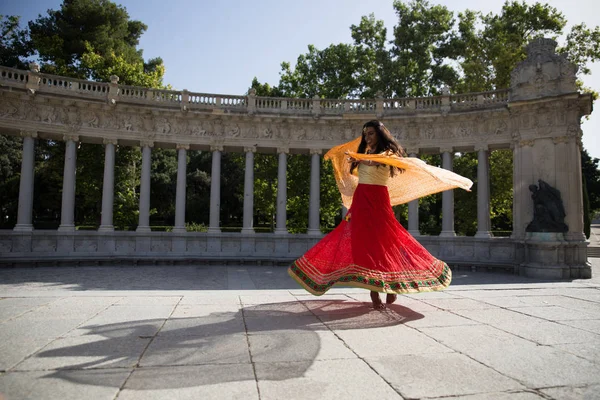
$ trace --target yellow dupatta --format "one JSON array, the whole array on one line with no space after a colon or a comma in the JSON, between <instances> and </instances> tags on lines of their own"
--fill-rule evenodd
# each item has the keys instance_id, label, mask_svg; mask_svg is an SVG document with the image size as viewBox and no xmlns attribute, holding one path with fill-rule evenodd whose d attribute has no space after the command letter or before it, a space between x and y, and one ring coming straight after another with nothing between
<instances>
[{"instance_id":1,"label":"yellow dupatta","mask_svg":"<svg viewBox=\"0 0 600 400\"><path fill-rule=\"evenodd\" d=\"M358 184L358 176L350 173L350 165L347 160L348 156L360 160L371 160L375 162L404 169L402 173L396 171L395 177L390 177L387 183L391 205L403 204L428 195L456 188L460 188L469 191L473 183L471 180L455 173L438 167L432 166L417 158L411 157L400 157L395 155L377 154L360 154L356 152L363 136L359 136L358 138L333 148L326 153L324 159L332 161L335 176L344 206L350 208L354 192Z\"/></svg>"}]
</instances>

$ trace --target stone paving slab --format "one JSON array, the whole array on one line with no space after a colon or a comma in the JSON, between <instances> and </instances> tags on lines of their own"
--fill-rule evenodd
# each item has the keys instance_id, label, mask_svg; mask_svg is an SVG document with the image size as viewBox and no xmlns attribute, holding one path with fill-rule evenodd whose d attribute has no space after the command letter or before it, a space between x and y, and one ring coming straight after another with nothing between
<instances>
[{"instance_id":1,"label":"stone paving slab","mask_svg":"<svg viewBox=\"0 0 600 400\"><path fill-rule=\"evenodd\" d=\"M0 399L180 399L316 399L327 398L396 399L468 399L473 400L600 399L600 258L594 262L594 279L546 283L508 274L458 271L448 291L399 296L397 303L382 311L372 310L367 290L338 287L317 298L297 287L282 267L201 266L38 268L0 269Z\"/></svg>"},{"instance_id":2,"label":"stone paving slab","mask_svg":"<svg viewBox=\"0 0 600 400\"><path fill-rule=\"evenodd\" d=\"M259 399L258 391L252 364L208 365L140 368L135 370L128 380L117 398L121 400L156 400L175 399L179 400L220 399L250 400Z\"/></svg>"},{"instance_id":3,"label":"stone paving slab","mask_svg":"<svg viewBox=\"0 0 600 400\"><path fill-rule=\"evenodd\" d=\"M447 354L441 353L415 354L394 357L366 358L367 362L404 397L409 399L455 395L465 395L495 391L524 389L526 388L515 380L505 376L489 367L485 366L465 355L456 353Z\"/></svg>"},{"instance_id":4,"label":"stone paving slab","mask_svg":"<svg viewBox=\"0 0 600 400\"><path fill-rule=\"evenodd\" d=\"M367 400L398 399L403 399L388 383L362 360L356 359L334 360L274 363L256 363L256 373L261 399L269 400L290 399L363 399Z\"/></svg>"}]
</instances>

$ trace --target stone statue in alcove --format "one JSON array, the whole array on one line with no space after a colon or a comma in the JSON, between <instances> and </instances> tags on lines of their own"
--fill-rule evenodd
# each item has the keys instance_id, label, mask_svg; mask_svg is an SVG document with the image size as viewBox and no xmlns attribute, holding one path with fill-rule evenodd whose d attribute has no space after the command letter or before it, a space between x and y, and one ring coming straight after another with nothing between
<instances>
[{"instance_id":1,"label":"stone statue in alcove","mask_svg":"<svg viewBox=\"0 0 600 400\"><path fill-rule=\"evenodd\" d=\"M558 232L563 233L568 231L568 226L563 222L566 215L560 192L560 191L552 187L540 178L537 185L530 185L528 189L532 192L532 196L534 207L534 213L533 220L527 225L526 232Z\"/></svg>"}]
</instances>

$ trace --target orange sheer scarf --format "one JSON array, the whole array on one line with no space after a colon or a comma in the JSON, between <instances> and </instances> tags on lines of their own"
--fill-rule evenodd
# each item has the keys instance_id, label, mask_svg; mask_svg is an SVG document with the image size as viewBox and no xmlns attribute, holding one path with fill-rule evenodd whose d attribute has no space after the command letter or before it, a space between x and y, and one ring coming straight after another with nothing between
<instances>
[{"instance_id":1,"label":"orange sheer scarf","mask_svg":"<svg viewBox=\"0 0 600 400\"><path fill-rule=\"evenodd\" d=\"M350 208L353 195L358 183L357 169L354 170L354 174L350 174L350 165L347 159L353 157L358 160L367 160L404 169L403 173L396 172L394 176L389 178L387 182L391 205L402 204L432 194L456 188L460 188L469 191L473 183L470 179L461 176L451 171L429 165L420 159L411 157L400 157L395 155L377 154L362 154L356 153L362 137L361 136L349 142L335 147L325 154L324 158L332 161L335 176L344 206Z\"/></svg>"}]
</instances>

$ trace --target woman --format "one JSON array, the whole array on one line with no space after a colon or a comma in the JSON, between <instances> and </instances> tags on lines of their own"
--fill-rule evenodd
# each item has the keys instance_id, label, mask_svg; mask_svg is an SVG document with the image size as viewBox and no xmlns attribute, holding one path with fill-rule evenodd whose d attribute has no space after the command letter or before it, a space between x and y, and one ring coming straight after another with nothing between
<instances>
[{"instance_id":1,"label":"woman","mask_svg":"<svg viewBox=\"0 0 600 400\"><path fill-rule=\"evenodd\" d=\"M386 304L395 302L398 293L405 293L442 290L451 283L451 270L445 263L435 258L423 247L398 223L391 207L429 194L458 187L468 190L473 182L449 171L430 166L418 159L405 157L404 151L381 122L374 120L364 124L361 138L331 149L324 157L332 160L336 177L344 205L349 208L346 217L335 229L289 267L288 272L301 286L314 295L322 295L335 284L367 288L371 291L371 300L375 309L385 309L378 292L387 293Z\"/></svg>"}]
</instances>

